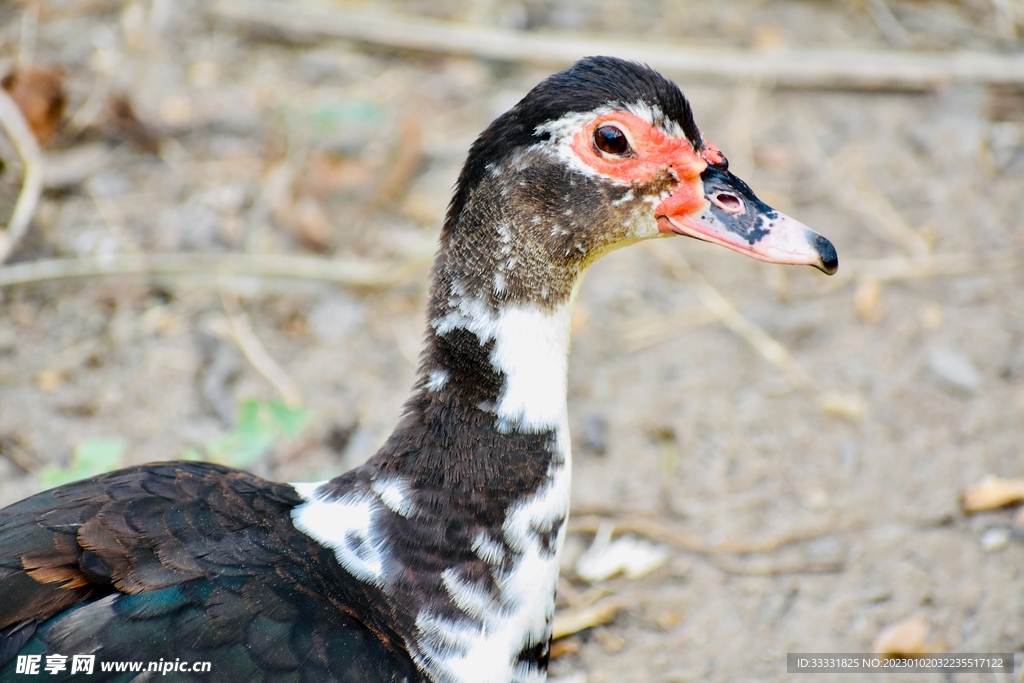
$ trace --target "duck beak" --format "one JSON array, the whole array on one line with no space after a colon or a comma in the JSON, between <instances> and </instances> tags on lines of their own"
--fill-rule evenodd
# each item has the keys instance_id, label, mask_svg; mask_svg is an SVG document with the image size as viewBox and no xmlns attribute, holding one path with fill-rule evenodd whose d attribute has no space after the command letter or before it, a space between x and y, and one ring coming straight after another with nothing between
<instances>
[{"instance_id":1,"label":"duck beak","mask_svg":"<svg viewBox=\"0 0 1024 683\"><path fill-rule=\"evenodd\" d=\"M672 206L680 204L669 197L657 209L659 229L663 232L673 232L720 245L763 261L782 264L811 265L831 276L838 270L838 255L830 241L798 221L770 207L760 200L745 183L726 169L725 165L708 164L699 177L703 187L704 201L699 209L685 213L672 211Z\"/></svg>"}]
</instances>

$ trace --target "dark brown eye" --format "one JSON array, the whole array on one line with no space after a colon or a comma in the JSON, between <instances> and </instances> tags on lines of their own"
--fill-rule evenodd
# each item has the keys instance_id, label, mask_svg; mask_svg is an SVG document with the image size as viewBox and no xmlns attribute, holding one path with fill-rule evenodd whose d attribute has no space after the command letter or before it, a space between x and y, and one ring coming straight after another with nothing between
<instances>
[{"instance_id":1,"label":"dark brown eye","mask_svg":"<svg viewBox=\"0 0 1024 683\"><path fill-rule=\"evenodd\" d=\"M617 127L609 125L605 125L597 128L594 133L594 142L598 149L603 152L619 156L624 156L630 153L630 149L629 142L622 130Z\"/></svg>"}]
</instances>

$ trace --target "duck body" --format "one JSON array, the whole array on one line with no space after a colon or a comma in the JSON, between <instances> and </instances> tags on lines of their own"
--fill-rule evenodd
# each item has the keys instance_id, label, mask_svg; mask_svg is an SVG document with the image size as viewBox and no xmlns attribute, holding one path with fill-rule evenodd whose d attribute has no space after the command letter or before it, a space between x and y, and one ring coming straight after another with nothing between
<instances>
[{"instance_id":1,"label":"duck body","mask_svg":"<svg viewBox=\"0 0 1024 683\"><path fill-rule=\"evenodd\" d=\"M558 567L568 510L571 460L566 403L566 375L572 308L583 272L599 255L634 242L678 233L717 243L759 259L835 270L836 255L828 241L762 203L727 168L724 156L702 137L678 87L644 66L597 56L547 79L485 131L471 149L448 211L432 276L427 338L417 382L394 434L367 463L328 482L280 485L228 468L202 463L159 463L123 470L44 492L0 511L0 681L18 680L31 655L96 655L95 681L145 681L150 674L99 671L105 661L210 663L211 673L175 669L168 680L489 683L545 680ZM71 680L70 666L49 679Z\"/></svg>"}]
</instances>

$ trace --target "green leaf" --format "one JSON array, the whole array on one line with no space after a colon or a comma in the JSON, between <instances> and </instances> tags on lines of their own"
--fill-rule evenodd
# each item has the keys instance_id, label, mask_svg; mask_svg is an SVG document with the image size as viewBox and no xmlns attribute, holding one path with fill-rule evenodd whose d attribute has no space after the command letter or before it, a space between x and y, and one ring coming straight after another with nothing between
<instances>
[{"instance_id":1,"label":"green leaf","mask_svg":"<svg viewBox=\"0 0 1024 683\"><path fill-rule=\"evenodd\" d=\"M269 410L273 417L276 427L284 436L293 438L299 434L305 427L309 418L309 411L305 409L296 407L291 407L281 402L274 401L268 404Z\"/></svg>"},{"instance_id":2,"label":"green leaf","mask_svg":"<svg viewBox=\"0 0 1024 683\"><path fill-rule=\"evenodd\" d=\"M248 399L240 402L235 433L252 434L263 433L268 431L266 421L261 414L264 410L260 402L252 399Z\"/></svg>"},{"instance_id":3,"label":"green leaf","mask_svg":"<svg viewBox=\"0 0 1024 683\"><path fill-rule=\"evenodd\" d=\"M205 460L203 453L194 448L189 448L180 454L179 454L177 459L189 461L201 461Z\"/></svg>"},{"instance_id":4,"label":"green leaf","mask_svg":"<svg viewBox=\"0 0 1024 683\"><path fill-rule=\"evenodd\" d=\"M79 443L74 450L74 461L77 466L98 473L109 471L116 468L120 464L127 445L123 438L116 437L114 438L99 438L86 440Z\"/></svg>"},{"instance_id":5,"label":"green leaf","mask_svg":"<svg viewBox=\"0 0 1024 683\"><path fill-rule=\"evenodd\" d=\"M290 407L280 401L261 401L247 398L239 403L236 425L232 431L214 439L204 445L201 451L191 448L179 457L183 459L207 460L236 467L248 467L256 463L282 441L298 436L307 425L310 415L308 410Z\"/></svg>"},{"instance_id":6,"label":"green leaf","mask_svg":"<svg viewBox=\"0 0 1024 683\"><path fill-rule=\"evenodd\" d=\"M41 470L39 474L42 483L49 488L84 479L113 470L122 465L122 458L127 446L126 441L122 438L100 438L84 440L75 447L70 465L66 467L59 467L55 465L48 465Z\"/></svg>"}]
</instances>

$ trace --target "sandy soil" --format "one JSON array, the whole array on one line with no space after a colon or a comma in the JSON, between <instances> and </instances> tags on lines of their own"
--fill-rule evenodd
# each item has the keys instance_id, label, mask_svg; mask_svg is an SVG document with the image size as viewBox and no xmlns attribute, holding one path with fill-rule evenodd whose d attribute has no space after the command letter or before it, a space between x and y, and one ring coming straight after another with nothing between
<instances>
[{"instance_id":1,"label":"sandy soil","mask_svg":"<svg viewBox=\"0 0 1024 683\"><path fill-rule=\"evenodd\" d=\"M1024 91L970 86L914 93L777 89L763 83L682 83L705 133L765 200L829 236L840 252L840 276L761 264L682 238L623 250L600 262L587 277L575 323L568 401L574 435L574 516L565 562L564 604L587 599L591 586L573 574L574 559L590 543L596 518L673 534L668 562L641 580L614 579L599 584L627 604L612 623L572 637L552 664L552 674L576 682L786 680L786 652L866 652L885 627L913 617L926 620L928 647L963 652L1024 651L1024 532L1009 509L965 517L958 496L987 475L1024 477L1024 300L1019 255L1024 247ZM45 1L32 49L39 64L64 68L70 123L50 145L52 155L100 144L108 155L85 179L47 193L13 262L65 256L164 251L309 254L311 248L342 257L418 263L431 251L454 178L474 135L550 70L451 57L386 51L339 41L298 44L263 37L209 16L202 1ZM255 336L300 390L310 424L250 467L264 476L297 482L336 474L366 459L388 434L411 384L422 322L426 266L414 266L410 275L386 287L357 289L301 280L167 276L50 281L0 290L0 505L40 490L44 465L69 466L75 446L102 437L126 440L121 465L175 458L233 432L238 401L278 399L278 392L240 353L226 316L250 320ZM472 3L392 2L394 10L490 24L729 45L1021 49L1006 18L1020 3L697 1ZM709 286L785 347L799 369L786 372L708 312ZM882 259L926 253L971 255L975 264L952 276L929 276L905 263L890 280L854 277ZM12 61L25 44L21 5L0 1L0 54ZM0 208L8 216L18 182L17 163L7 154ZM899 680L1023 680L1015 676L929 674ZM136 119L110 115L106 93L128 97Z\"/></svg>"}]
</instances>

